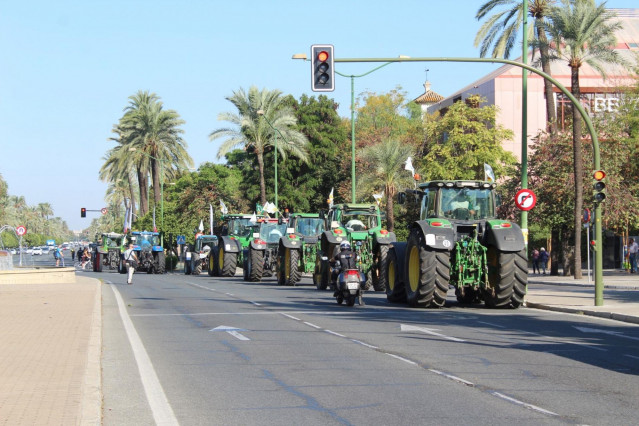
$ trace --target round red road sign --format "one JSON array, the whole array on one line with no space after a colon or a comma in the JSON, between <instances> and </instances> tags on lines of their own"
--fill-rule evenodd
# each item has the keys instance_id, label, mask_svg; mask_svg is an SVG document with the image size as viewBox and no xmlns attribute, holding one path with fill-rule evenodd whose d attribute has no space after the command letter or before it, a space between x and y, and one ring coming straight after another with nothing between
<instances>
[{"instance_id":1,"label":"round red road sign","mask_svg":"<svg viewBox=\"0 0 639 426\"><path fill-rule=\"evenodd\" d=\"M16 233L20 236L22 236L26 234L27 230L25 226L20 226L16 227Z\"/></svg>"},{"instance_id":2,"label":"round red road sign","mask_svg":"<svg viewBox=\"0 0 639 426\"><path fill-rule=\"evenodd\" d=\"M107 213L107 211L108 211L106 207L101 209L101 214L103 214L103 215Z\"/></svg>"},{"instance_id":3,"label":"round red road sign","mask_svg":"<svg viewBox=\"0 0 639 426\"><path fill-rule=\"evenodd\" d=\"M533 191L529 189L521 189L516 193L515 198L515 203L518 209L525 211L529 211L535 206L536 202L536 197Z\"/></svg>"}]
</instances>

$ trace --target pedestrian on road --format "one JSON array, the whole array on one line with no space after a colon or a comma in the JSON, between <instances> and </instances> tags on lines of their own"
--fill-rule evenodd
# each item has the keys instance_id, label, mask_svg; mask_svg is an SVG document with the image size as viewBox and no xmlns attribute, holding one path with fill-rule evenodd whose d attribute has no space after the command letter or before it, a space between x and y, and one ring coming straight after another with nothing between
<instances>
[{"instance_id":1,"label":"pedestrian on road","mask_svg":"<svg viewBox=\"0 0 639 426\"><path fill-rule=\"evenodd\" d=\"M59 267L60 265L60 260L62 260L62 266L64 266L63 252L62 251L59 246L54 249L54 257L56 261L56 267Z\"/></svg>"},{"instance_id":2,"label":"pedestrian on road","mask_svg":"<svg viewBox=\"0 0 639 426\"><path fill-rule=\"evenodd\" d=\"M76 260L75 259L75 250L72 246L71 251L72 261Z\"/></svg>"},{"instance_id":3,"label":"pedestrian on road","mask_svg":"<svg viewBox=\"0 0 639 426\"><path fill-rule=\"evenodd\" d=\"M540 253L535 247L532 252L532 260L533 274L535 273L539 274L540 272L539 263L539 259Z\"/></svg>"},{"instance_id":4,"label":"pedestrian on road","mask_svg":"<svg viewBox=\"0 0 639 426\"><path fill-rule=\"evenodd\" d=\"M546 274L547 263L549 258L549 254L545 249L544 247L541 247L539 257L539 261L541 265L543 271L543 275L547 275Z\"/></svg>"},{"instance_id":5,"label":"pedestrian on road","mask_svg":"<svg viewBox=\"0 0 639 426\"><path fill-rule=\"evenodd\" d=\"M83 271L86 264L87 264L90 258L90 257L87 246L82 251L78 253L78 259L80 262L81 269L83 269Z\"/></svg>"},{"instance_id":6,"label":"pedestrian on road","mask_svg":"<svg viewBox=\"0 0 639 426\"><path fill-rule=\"evenodd\" d=\"M132 285L132 278L135 271L135 266L136 268L138 262L138 258L134 250L134 245L130 242L128 248L124 254L124 258L126 263L127 271L127 284Z\"/></svg>"},{"instance_id":7,"label":"pedestrian on road","mask_svg":"<svg viewBox=\"0 0 639 426\"><path fill-rule=\"evenodd\" d=\"M630 272L632 273L636 273L637 271L637 258L639 251L639 244L636 243L633 238L630 238L629 241L628 248L630 268Z\"/></svg>"}]
</instances>

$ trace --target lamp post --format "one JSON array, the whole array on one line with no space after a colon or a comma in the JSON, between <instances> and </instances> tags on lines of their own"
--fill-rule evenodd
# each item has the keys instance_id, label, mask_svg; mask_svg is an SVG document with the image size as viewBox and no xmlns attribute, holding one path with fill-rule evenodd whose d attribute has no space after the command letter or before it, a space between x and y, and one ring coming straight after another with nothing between
<instances>
[{"instance_id":1,"label":"lamp post","mask_svg":"<svg viewBox=\"0 0 639 426\"><path fill-rule=\"evenodd\" d=\"M159 162L160 164L160 169L161 203L161 227L164 232L164 216L163 211L164 213L163 206L163 187L164 183L163 168L164 160L155 157L143 151L139 151L140 153ZM137 148L133 147L129 148L129 152L137 152Z\"/></svg>"},{"instance_id":2,"label":"lamp post","mask_svg":"<svg viewBox=\"0 0 639 426\"><path fill-rule=\"evenodd\" d=\"M278 148L277 137L278 133L283 139L285 139L279 130L275 127L272 124L266 116L264 111L260 109L255 112L260 116L263 117L270 127L276 132L274 136L275 143L274 144L274 160L275 164L274 173L274 177L275 207L279 212L278 205L278 167L277 158Z\"/></svg>"}]
</instances>

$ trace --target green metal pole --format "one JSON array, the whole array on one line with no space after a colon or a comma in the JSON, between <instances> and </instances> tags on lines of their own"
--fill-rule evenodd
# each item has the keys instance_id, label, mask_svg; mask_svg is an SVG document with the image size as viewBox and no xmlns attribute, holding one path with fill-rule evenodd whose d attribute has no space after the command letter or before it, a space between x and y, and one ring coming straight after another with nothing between
<instances>
[{"instance_id":1,"label":"green metal pole","mask_svg":"<svg viewBox=\"0 0 639 426\"><path fill-rule=\"evenodd\" d=\"M527 86L527 73L526 69L522 69L522 133L521 168L521 188L526 189L528 184L527 167ZM523 26L522 64L527 65L528 45L528 31L527 26L528 8L528 4L527 0L523 0L522 8ZM526 251L528 247L528 211L521 211L520 225L524 235Z\"/></svg>"},{"instance_id":2,"label":"green metal pole","mask_svg":"<svg viewBox=\"0 0 639 426\"><path fill-rule=\"evenodd\" d=\"M352 150L352 160L351 164L352 180L352 203L356 203L356 178L355 155L355 132L354 109L355 98L354 95L354 80L355 76L351 75L351 128Z\"/></svg>"},{"instance_id":3,"label":"green metal pole","mask_svg":"<svg viewBox=\"0 0 639 426\"><path fill-rule=\"evenodd\" d=\"M278 208L278 171L277 154L278 148L277 137L277 133L276 131L275 138L275 148L274 152L275 166L275 172L274 176L275 182L274 186L275 190L275 205L277 210Z\"/></svg>"},{"instance_id":4,"label":"green metal pole","mask_svg":"<svg viewBox=\"0 0 639 426\"><path fill-rule=\"evenodd\" d=\"M540 76L554 84L565 95L570 99L573 105L580 113L588 129L593 145L593 161L595 170L600 169L600 153L598 137L593 125L592 121L583 107L580 103L565 86L551 76L540 70L523 63L505 59L490 58L465 58L443 57L417 57L415 58L403 57L401 58L336 58L333 62L353 63L376 62L458 62L481 63L498 63L507 64L523 68ZM601 221L601 207L598 203L595 207L595 234L596 244L598 248L595 253L595 306L603 306L603 275L602 271L603 259L603 253Z\"/></svg>"},{"instance_id":5,"label":"green metal pole","mask_svg":"<svg viewBox=\"0 0 639 426\"><path fill-rule=\"evenodd\" d=\"M162 233L160 234L161 236L161 243L162 247L164 247L163 238L165 230L164 225L164 207L163 209L164 201L163 195L164 177L164 171L163 173L164 165L163 167L164 162L163 160L159 160L160 164L160 169L161 174L160 178L161 188L161 227Z\"/></svg>"}]
</instances>

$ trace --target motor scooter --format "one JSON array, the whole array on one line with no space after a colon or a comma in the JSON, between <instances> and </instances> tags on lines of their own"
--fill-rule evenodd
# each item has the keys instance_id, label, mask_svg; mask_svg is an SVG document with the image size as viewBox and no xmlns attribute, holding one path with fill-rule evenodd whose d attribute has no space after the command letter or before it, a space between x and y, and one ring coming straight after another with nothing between
<instances>
[{"instance_id":1,"label":"motor scooter","mask_svg":"<svg viewBox=\"0 0 639 426\"><path fill-rule=\"evenodd\" d=\"M342 304L345 300L347 306L353 306L357 298L360 306L366 305L363 301L363 290L366 280L365 275L357 269L347 269L339 274L337 280L334 295L338 304ZM339 261L335 261L335 267L338 271L341 265Z\"/></svg>"}]
</instances>

